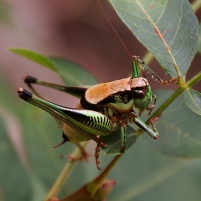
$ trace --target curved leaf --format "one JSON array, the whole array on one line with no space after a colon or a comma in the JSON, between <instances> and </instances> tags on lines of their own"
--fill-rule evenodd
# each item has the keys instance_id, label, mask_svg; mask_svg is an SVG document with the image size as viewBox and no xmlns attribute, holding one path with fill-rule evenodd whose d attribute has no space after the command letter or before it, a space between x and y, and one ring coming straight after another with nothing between
<instances>
[{"instance_id":1,"label":"curved leaf","mask_svg":"<svg viewBox=\"0 0 201 201\"><path fill-rule=\"evenodd\" d=\"M0 112L0 128L1 132L0 139L0 158L1 162L0 175L0 183L1 189L0 196L0 200L31 200L32 194L31 196L31 192L32 192L28 173L26 167L21 162L18 156L14 146L9 137L9 134L13 134L14 133L9 133L8 129L12 130L10 128L6 128L5 124L6 124L10 123L8 122L5 123L5 119ZM23 188L19 188L19 184L24 187Z\"/></svg>"},{"instance_id":2,"label":"curved leaf","mask_svg":"<svg viewBox=\"0 0 201 201\"><path fill-rule=\"evenodd\" d=\"M79 65L67 60L60 58L52 57L48 57L36 52L27 49L15 48L9 48L9 51L26 58L50 69L57 72L66 85L73 85L78 86L89 85L93 85L97 83L97 80L89 73L83 68Z\"/></svg>"},{"instance_id":3,"label":"curved leaf","mask_svg":"<svg viewBox=\"0 0 201 201\"><path fill-rule=\"evenodd\" d=\"M49 58L41 54L27 49L17 48L9 48L8 50L16 54L26 58L33 61L46 67L54 71L56 71L55 68L54 64L49 60Z\"/></svg>"},{"instance_id":4,"label":"curved leaf","mask_svg":"<svg viewBox=\"0 0 201 201\"><path fill-rule=\"evenodd\" d=\"M117 13L121 19L127 26L140 42L151 52L152 52L158 61L169 75L173 77L180 75L185 76L185 75L196 52L198 47L198 22L190 4L187 0L179 0L175 1L169 0L160 1L134 0L110 0Z\"/></svg>"},{"instance_id":5,"label":"curved leaf","mask_svg":"<svg viewBox=\"0 0 201 201\"><path fill-rule=\"evenodd\" d=\"M49 58L54 65L56 70L66 85L82 86L85 85L93 85L97 83L97 81L92 75L79 65L77 64L64 59L53 57L49 57Z\"/></svg>"},{"instance_id":6,"label":"curved leaf","mask_svg":"<svg viewBox=\"0 0 201 201\"><path fill-rule=\"evenodd\" d=\"M187 89L183 92L183 96L184 102L191 110L199 115L201 115L201 95L198 91L191 89Z\"/></svg>"},{"instance_id":7,"label":"curved leaf","mask_svg":"<svg viewBox=\"0 0 201 201\"><path fill-rule=\"evenodd\" d=\"M160 138L156 141L150 140L147 138L152 145L156 148L162 153L168 155L185 158L201 158L201 126L200 121L201 123L201 117L190 110L186 106L183 102L181 97L178 97L164 112L161 118L157 124L157 129L160 134ZM161 91L163 90L157 90L156 94L158 98L157 107L165 100L170 96L172 92L167 90Z\"/></svg>"}]
</instances>

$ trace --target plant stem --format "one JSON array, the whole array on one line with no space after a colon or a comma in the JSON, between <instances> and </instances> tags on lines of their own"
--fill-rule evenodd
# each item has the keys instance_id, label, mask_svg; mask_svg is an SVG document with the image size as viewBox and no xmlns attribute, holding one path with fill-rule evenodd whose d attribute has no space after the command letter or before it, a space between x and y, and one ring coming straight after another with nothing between
<instances>
[{"instance_id":1,"label":"plant stem","mask_svg":"<svg viewBox=\"0 0 201 201\"><path fill-rule=\"evenodd\" d=\"M175 100L185 89L190 88L194 85L201 80L201 70L199 73L192 78L187 82L185 82L181 77L180 82L182 83L178 89L163 103L149 119L160 114Z\"/></svg>"},{"instance_id":2,"label":"plant stem","mask_svg":"<svg viewBox=\"0 0 201 201\"><path fill-rule=\"evenodd\" d=\"M186 88L190 88L195 85L195 84L201 80L201 71L197 74L191 79L186 83Z\"/></svg>"},{"instance_id":3,"label":"plant stem","mask_svg":"<svg viewBox=\"0 0 201 201\"><path fill-rule=\"evenodd\" d=\"M201 8L201 1L200 0L196 0L192 3L192 7L195 13L196 12Z\"/></svg>"},{"instance_id":4,"label":"plant stem","mask_svg":"<svg viewBox=\"0 0 201 201\"><path fill-rule=\"evenodd\" d=\"M44 200L45 201L46 201L57 196L60 190L69 174L73 167L77 161L73 161L71 162L67 162L57 179L52 187L46 196ZM71 155L73 156L71 157L78 158L80 156L80 152L79 148L75 148L75 149ZM82 143L83 148L84 147L88 144L88 140L87 142Z\"/></svg>"},{"instance_id":5,"label":"plant stem","mask_svg":"<svg viewBox=\"0 0 201 201\"><path fill-rule=\"evenodd\" d=\"M92 196L96 193L97 190L104 180L108 175L113 168L120 158L121 158L122 154L118 154L120 155L116 155L113 159L109 164L103 171L99 176L90 182L88 184L88 190Z\"/></svg>"}]
</instances>

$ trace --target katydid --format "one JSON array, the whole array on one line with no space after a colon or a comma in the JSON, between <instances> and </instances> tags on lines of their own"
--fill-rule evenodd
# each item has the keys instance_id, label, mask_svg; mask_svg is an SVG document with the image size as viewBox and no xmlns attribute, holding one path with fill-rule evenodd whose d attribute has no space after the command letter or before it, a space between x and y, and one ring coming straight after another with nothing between
<instances>
[{"instance_id":1,"label":"katydid","mask_svg":"<svg viewBox=\"0 0 201 201\"><path fill-rule=\"evenodd\" d=\"M132 72L132 77L122 79L104 83L102 83L89 87L62 86L46 82L30 76L25 77L24 81L34 93L29 92L22 88L18 89L19 97L28 102L48 112L61 122L63 130L63 141L58 146L63 144L68 141L72 142L79 146L83 154L82 158L85 159L86 155L84 151L78 143L92 139L97 143L95 154L97 168L100 169L98 165L100 164L99 157L100 147L108 146L98 137L101 136L112 135L119 126L121 127L121 136L122 142L119 148L122 154L125 150L127 139L127 124L130 122L136 124L153 138L158 139L159 135L153 122L158 118L151 119L152 129L148 126L139 118L134 109L139 109L139 116L144 110L149 110L149 115L154 108L155 108L156 96L152 94L151 87L147 79L143 77L140 77L140 72L139 63L144 68L159 82L165 84L170 83L175 81L164 82L150 69L145 64L139 57L134 57L132 64L133 67ZM54 88L80 98L80 102L76 108L71 108L58 105L45 100L39 96L31 84L37 84L49 87ZM152 105L152 98L155 99Z\"/></svg>"},{"instance_id":2,"label":"katydid","mask_svg":"<svg viewBox=\"0 0 201 201\"><path fill-rule=\"evenodd\" d=\"M60 122L63 129L63 141L55 147L57 147L69 141L75 144L80 148L82 155L80 159L86 159L87 155L86 153L79 143L85 141L92 139L98 144L95 150L95 155L97 168L99 169L99 157L100 147L104 147L108 145L100 139L100 136L104 136L116 134L115 131L121 126L121 146L119 147L120 153L124 153L126 148L127 140L127 126L129 122L134 123L153 138L158 140L159 136L154 121L159 119L159 117L155 117L150 120L151 128L142 121L138 116L135 110L136 108L139 112L139 117L145 110L149 110L149 115L155 107L157 97L152 94L151 86L149 84L148 80L140 75L142 71L141 67L147 71L161 84L167 85L170 83L176 82L179 78L174 78L168 81L164 81L157 76L144 62L140 57L132 55L127 48L116 31L104 10L99 0L97 1L110 25L115 34L128 54L132 59L132 75L131 77L104 83L102 83L89 87L65 86L58 85L46 82L30 76L26 76L24 80L33 93L29 92L22 88L18 89L19 97L28 102L46 111L55 117ZM79 98L80 102L75 109L58 105L45 100L36 92L32 85L33 84L37 84L53 88L67 93ZM154 98L153 104L151 103Z\"/></svg>"}]
</instances>

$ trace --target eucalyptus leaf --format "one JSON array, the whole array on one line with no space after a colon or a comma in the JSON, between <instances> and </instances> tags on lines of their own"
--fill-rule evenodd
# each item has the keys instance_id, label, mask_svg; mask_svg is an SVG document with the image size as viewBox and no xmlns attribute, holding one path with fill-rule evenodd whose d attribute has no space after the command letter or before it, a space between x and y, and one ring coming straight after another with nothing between
<instances>
[{"instance_id":1,"label":"eucalyptus leaf","mask_svg":"<svg viewBox=\"0 0 201 201\"><path fill-rule=\"evenodd\" d=\"M148 139L150 144L151 144L158 150L162 153L168 155L176 157L185 158L201 158L201 132L200 134L201 128L201 116L197 115L193 111L189 110L183 102L182 97L178 97L163 113L161 119L157 123L157 129L160 135L159 139L156 141L151 140L153 139ZM171 91L165 90L159 90L155 92L158 98L157 105L158 108L171 94Z\"/></svg>"},{"instance_id":2,"label":"eucalyptus leaf","mask_svg":"<svg viewBox=\"0 0 201 201\"><path fill-rule=\"evenodd\" d=\"M9 48L10 51L16 54L26 58L50 69L57 72L66 85L82 86L85 85L93 85L97 83L97 80L89 73L85 70L79 65L65 59L53 57L48 57L41 54L27 49L15 48Z\"/></svg>"},{"instance_id":3,"label":"eucalyptus leaf","mask_svg":"<svg viewBox=\"0 0 201 201\"><path fill-rule=\"evenodd\" d=\"M0 184L1 188L0 195L0 200L31 200L32 196L32 192L31 185L29 178L29 175L26 168L22 162L21 162L14 145L9 137L10 133L9 132L10 128L6 127L5 124L7 124L5 119L2 115L2 108L0 108L0 128L1 132L0 139L0 158L1 162L0 175ZM19 188L19 186L23 186L23 188Z\"/></svg>"},{"instance_id":4,"label":"eucalyptus leaf","mask_svg":"<svg viewBox=\"0 0 201 201\"><path fill-rule=\"evenodd\" d=\"M136 37L156 58L163 68L170 76L174 77L180 75L185 76L188 69L192 60L193 59L198 47L198 21L193 11L190 3L186 0L179 0L175 1L169 0L152 1L142 0L109 0L112 4L118 15L121 19Z\"/></svg>"},{"instance_id":5,"label":"eucalyptus leaf","mask_svg":"<svg viewBox=\"0 0 201 201\"><path fill-rule=\"evenodd\" d=\"M183 98L184 102L191 110L199 115L201 115L201 95L198 91L191 89L186 89L183 93Z\"/></svg>"},{"instance_id":6,"label":"eucalyptus leaf","mask_svg":"<svg viewBox=\"0 0 201 201\"><path fill-rule=\"evenodd\" d=\"M56 70L66 85L76 86L91 85L97 84L97 80L88 72L85 70L79 65L70 61L64 59L53 57L49 57L49 58L54 65Z\"/></svg>"},{"instance_id":7,"label":"eucalyptus leaf","mask_svg":"<svg viewBox=\"0 0 201 201\"><path fill-rule=\"evenodd\" d=\"M49 58L41 54L27 49L17 48L9 48L8 50L18 55L26 58L33 61L50 69L54 71L56 71L55 68L54 64L51 62Z\"/></svg>"}]
</instances>

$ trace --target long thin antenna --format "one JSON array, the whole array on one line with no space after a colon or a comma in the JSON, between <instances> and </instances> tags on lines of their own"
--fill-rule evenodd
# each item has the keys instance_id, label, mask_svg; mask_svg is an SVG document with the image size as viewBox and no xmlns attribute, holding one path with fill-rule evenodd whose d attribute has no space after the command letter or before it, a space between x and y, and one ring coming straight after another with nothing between
<instances>
[{"instance_id":1,"label":"long thin antenna","mask_svg":"<svg viewBox=\"0 0 201 201\"><path fill-rule=\"evenodd\" d=\"M97 0L97 2L106 18L109 23L109 24L111 27L116 36L119 40L121 43L121 44L126 51L129 56L133 59L133 56L130 52L126 46L117 32L109 18L106 13L104 9L99 0Z\"/></svg>"},{"instance_id":2,"label":"long thin antenna","mask_svg":"<svg viewBox=\"0 0 201 201\"><path fill-rule=\"evenodd\" d=\"M119 40L124 49L125 49L127 53L132 59L133 60L140 64L143 68L144 69L150 74L151 74L152 78L155 78L156 81L161 84L165 85L169 85L171 83L177 82L178 80L178 76L177 78L173 78L167 81L163 81L160 77L151 70L139 56L133 55L131 53L124 43L123 41L117 32L109 18L106 13L102 5L99 0L97 0L97 2L101 9L104 15L112 29L116 36ZM143 74L145 76L141 68L140 69L140 70Z\"/></svg>"}]
</instances>

